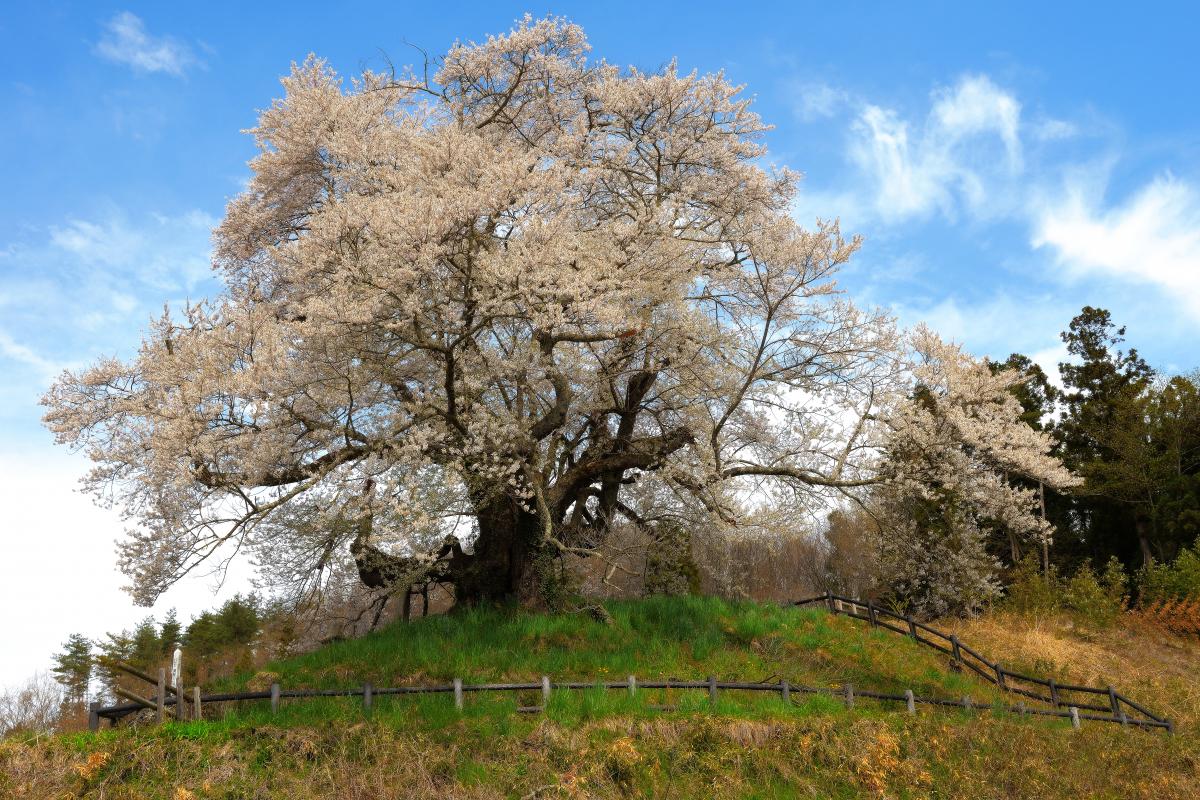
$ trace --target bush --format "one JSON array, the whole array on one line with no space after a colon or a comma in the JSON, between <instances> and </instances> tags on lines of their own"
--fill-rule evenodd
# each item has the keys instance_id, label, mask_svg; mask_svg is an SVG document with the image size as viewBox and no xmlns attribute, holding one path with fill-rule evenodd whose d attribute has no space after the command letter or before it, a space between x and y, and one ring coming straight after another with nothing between
<instances>
[{"instance_id":1,"label":"bush","mask_svg":"<svg viewBox=\"0 0 1200 800\"><path fill-rule=\"evenodd\" d=\"M1128 579L1120 562L1114 556L1107 562L1103 571L1098 575L1089 564L1084 564L1066 582L1059 578L1052 565L1048 576L1042 575L1037 557L1031 554L1022 560L1013 571L1004 601L1004 607L1017 613L1033 616L1067 610L1078 622L1094 627L1105 627L1115 622L1128 606Z\"/></svg>"},{"instance_id":2,"label":"bush","mask_svg":"<svg viewBox=\"0 0 1200 800\"><path fill-rule=\"evenodd\" d=\"M1126 607L1126 578L1120 562L1113 556L1106 565L1102 574L1098 576L1090 565L1084 564L1065 585L1062 597L1064 605L1077 620L1094 627L1105 627L1114 623Z\"/></svg>"},{"instance_id":3,"label":"bush","mask_svg":"<svg viewBox=\"0 0 1200 800\"><path fill-rule=\"evenodd\" d=\"M652 531L653 539L646 556L645 579L645 594L673 596L686 595L698 595L700 591L700 572L691 554L691 536L687 529L679 525L667 523L656 526Z\"/></svg>"},{"instance_id":4,"label":"bush","mask_svg":"<svg viewBox=\"0 0 1200 800\"><path fill-rule=\"evenodd\" d=\"M1184 548L1173 562L1153 563L1139 571L1137 582L1140 604L1159 603L1171 600L1200 599L1200 539L1190 548Z\"/></svg>"},{"instance_id":5,"label":"bush","mask_svg":"<svg viewBox=\"0 0 1200 800\"><path fill-rule=\"evenodd\" d=\"M43 734L53 732L58 726L62 712L63 693L57 683L45 673L37 673L22 686L0 693L0 737L21 733Z\"/></svg>"},{"instance_id":6,"label":"bush","mask_svg":"<svg viewBox=\"0 0 1200 800\"><path fill-rule=\"evenodd\" d=\"M1061 607L1061 591L1056 569L1052 564L1048 575L1043 575L1038 557L1031 553L1021 560L1012 571L1009 584L1005 590L1004 607L1017 613L1034 616L1057 612Z\"/></svg>"}]
</instances>

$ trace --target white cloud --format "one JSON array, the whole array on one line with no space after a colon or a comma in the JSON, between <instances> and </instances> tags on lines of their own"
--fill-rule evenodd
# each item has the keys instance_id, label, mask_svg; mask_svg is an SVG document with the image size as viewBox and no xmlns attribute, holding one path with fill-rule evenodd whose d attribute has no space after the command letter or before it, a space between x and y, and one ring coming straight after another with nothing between
<instances>
[{"instance_id":1,"label":"white cloud","mask_svg":"<svg viewBox=\"0 0 1200 800\"><path fill-rule=\"evenodd\" d=\"M851 101L850 95L845 91L819 81L800 84L797 88L797 101L795 106L796 112L803 121L809 122L834 116Z\"/></svg>"},{"instance_id":2,"label":"white cloud","mask_svg":"<svg viewBox=\"0 0 1200 800\"><path fill-rule=\"evenodd\" d=\"M0 330L0 356L33 368L42 380L49 380L58 375L64 367L64 365L42 356L27 346L15 341L6 331Z\"/></svg>"},{"instance_id":3,"label":"white cloud","mask_svg":"<svg viewBox=\"0 0 1200 800\"><path fill-rule=\"evenodd\" d=\"M792 211L803 225L819 212L852 217L849 228L873 238L906 235L906 225L936 216L955 223L965 215L987 240L1005 236L977 223L1002 223L1024 227L1033 250L1047 255L1030 259L1015 251L1000 257L1002 262L1015 263L1030 289L1074 298L1054 325L1056 331L1084 303L1107 302L1116 313L1140 315L1142 323L1172 337L1200 317L1200 184L1168 175L1151 181L1116 202L1105 200L1109 175L1121 158L1111 123L1093 116L1079 123L1040 113L1025 121L1018 97L985 75L966 75L949 86L931 91L925 113L903 112L880 104L862 103L850 126L845 160L854 171L840 177L839 188L803 186ZM953 335L979 320L962 320L953 304L927 307L937 327ZM1032 312L1012 302L1004 313L984 322L1002 327ZM1182 307L1183 314L1146 315L1146 305ZM811 107L815 114L829 94L813 84ZM1071 152L1037 145L1072 138ZM967 271L950 271L948 279L962 279ZM1160 290L1130 293L1129 285ZM1004 307L1002 298L989 305L991 311Z\"/></svg>"},{"instance_id":4,"label":"white cloud","mask_svg":"<svg viewBox=\"0 0 1200 800\"><path fill-rule=\"evenodd\" d=\"M1052 248L1059 263L1077 277L1101 277L1156 286L1185 306L1193 318L1200 319L1200 194L1194 186L1168 175L1154 180L1118 206L1103 209L1093 198L1098 195L1079 183L1069 184L1064 198L1041 207L1031 242L1035 248Z\"/></svg>"},{"instance_id":5,"label":"white cloud","mask_svg":"<svg viewBox=\"0 0 1200 800\"><path fill-rule=\"evenodd\" d=\"M1055 359L1060 340L1058 334L1078 311L1080 305L1072 298L1055 293L1021 293L998 292L976 299L966 299L952 295L928 301L894 305L893 309L903 323L909 326L922 321L944 336L964 344L973 352L1003 361L1013 352L1024 353L1045 367L1042 359Z\"/></svg>"},{"instance_id":6,"label":"white cloud","mask_svg":"<svg viewBox=\"0 0 1200 800\"><path fill-rule=\"evenodd\" d=\"M1070 357L1066 345L1060 341L1056 344L1029 354L1030 359L1041 367L1051 384L1060 389L1065 389L1061 376L1058 365L1069 361Z\"/></svg>"},{"instance_id":7,"label":"white cloud","mask_svg":"<svg viewBox=\"0 0 1200 800\"><path fill-rule=\"evenodd\" d=\"M1038 121L1030 126L1031 135L1038 141L1056 141L1076 137L1080 132L1079 127L1073 123L1065 120L1047 118Z\"/></svg>"},{"instance_id":8,"label":"white cloud","mask_svg":"<svg viewBox=\"0 0 1200 800\"><path fill-rule=\"evenodd\" d=\"M985 76L967 76L962 79L953 90L944 89L936 93L937 98L930 116L935 123L934 135L945 138L947 142L954 143L968 137L989 134L998 134L1005 144L1009 165L1019 170L1021 162L1021 148L1018 136L1020 105L1012 95L996 86Z\"/></svg>"},{"instance_id":9,"label":"white cloud","mask_svg":"<svg viewBox=\"0 0 1200 800\"><path fill-rule=\"evenodd\" d=\"M1007 210L1011 202L1012 183L1023 167L1020 134L1020 105L1012 94L999 88L985 76L965 76L952 88L934 91L931 110L920 128L912 125L894 110L867 104L853 123L849 157L868 180L877 215L886 222L926 216L936 211L953 219L960 199L978 216L991 216ZM997 153L996 143L1001 144L1002 154Z\"/></svg>"},{"instance_id":10,"label":"white cloud","mask_svg":"<svg viewBox=\"0 0 1200 800\"><path fill-rule=\"evenodd\" d=\"M118 211L98 218L68 220L31 238L0 247L0 409L0 447L44 438L37 401L61 369L78 367L106 354L126 358L134 352L149 318L161 313L165 303L173 307L211 294L219 287L210 270L210 230L216 219L200 212L130 218Z\"/></svg>"},{"instance_id":11,"label":"white cloud","mask_svg":"<svg viewBox=\"0 0 1200 800\"><path fill-rule=\"evenodd\" d=\"M153 36L146 29L142 20L133 13L126 11L118 14L107 23L104 37L96 44L96 52L106 59L131 66L136 70L147 72L163 72L180 77L188 67L201 64L189 46L169 36Z\"/></svg>"},{"instance_id":12,"label":"white cloud","mask_svg":"<svg viewBox=\"0 0 1200 800\"><path fill-rule=\"evenodd\" d=\"M122 220L114 218L103 223L81 220L70 220L62 227L51 228L51 241L54 246L75 256L83 263L113 266L125 264L130 255L143 247L144 237L138 233L129 229Z\"/></svg>"},{"instance_id":13,"label":"white cloud","mask_svg":"<svg viewBox=\"0 0 1200 800\"><path fill-rule=\"evenodd\" d=\"M70 255L82 265L120 271L156 288L171 290L185 290L208 276L210 272L208 253L211 231L219 222L214 216L193 209L180 215L151 214L147 223L133 224L121 213L112 213L100 221L73 219L50 229L50 241L53 247Z\"/></svg>"}]
</instances>

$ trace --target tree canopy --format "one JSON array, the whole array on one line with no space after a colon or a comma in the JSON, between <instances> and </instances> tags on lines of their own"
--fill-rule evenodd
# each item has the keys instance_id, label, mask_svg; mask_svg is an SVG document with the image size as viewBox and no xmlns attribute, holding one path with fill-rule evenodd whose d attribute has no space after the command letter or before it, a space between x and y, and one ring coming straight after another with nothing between
<instances>
[{"instance_id":1,"label":"tree canopy","mask_svg":"<svg viewBox=\"0 0 1200 800\"><path fill-rule=\"evenodd\" d=\"M1030 528L1033 500L995 476L1012 469L1064 486L1071 478L1048 453L1049 439L1025 425L1008 388L1023 376L991 371L926 331L906 339L887 314L857 308L837 292L833 276L861 245L830 220L805 229L789 213L799 175L766 164L764 125L737 88L718 75L680 74L673 63L654 73L589 61L583 30L561 19L526 20L508 34L455 47L420 72L365 73L346 86L323 62L312 57L283 80L285 92L259 119L250 187L230 204L215 237L215 266L227 285L220 297L154 321L134 360L104 359L80 373L66 372L46 395L46 421L61 442L86 449L96 463L86 486L120 503L135 524L121 548L121 562L137 599L148 603L179 577L219 552L252 552L267 582L303 593L352 558L362 582L375 587L431 575L454 584L460 602L515 597L536 603L545 557L593 553L614 520L728 527L749 524L765 506L793 513L882 480L955 485L999 519ZM890 442L911 453L930 447L952 459L888 458Z\"/></svg>"}]
</instances>

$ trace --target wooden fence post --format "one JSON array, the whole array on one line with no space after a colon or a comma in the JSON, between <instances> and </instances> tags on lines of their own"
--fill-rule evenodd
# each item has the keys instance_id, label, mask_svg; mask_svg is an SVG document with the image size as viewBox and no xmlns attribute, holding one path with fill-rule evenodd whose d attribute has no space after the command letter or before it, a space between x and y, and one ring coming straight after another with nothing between
<instances>
[{"instance_id":1,"label":"wooden fence post","mask_svg":"<svg viewBox=\"0 0 1200 800\"><path fill-rule=\"evenodd\" d=\"M543 710L544 712L549 703L551 695L551 682L548 676L543 675L541 679L541 688L543 700Z\"/></svg>"},{"instance_id":2,"label":"wooden fence post","mask_svg":"<svg viewBox=\"0 0 1200 800\"><path fill-rule=\"evenodd\" d=\"M369 716L372 712L373 708L373 685L369 682L365 682L363 688L363 706L364 714Z\"/></svg>"},{"instance_id":3,"label":"wooden fence post","mask_svg":"<svg viewBox=\"0 0 1200 800\"><path fill-rule=\"evenodd\" d=\"M193 716L196 721L201 721L203 718L201 704L201 694L199 686L193 686Z\"/></svg>"},{"instance_id":4,"label":"wooden fence post","mask_svg":"<svg viewBox=\"0 0 1200 800\"><path fill-rule=\"evenodd\" d=\"M916 714L915 700L915 696L912 690L910 689L905 691L905 696L907 711L910 715Z\"/></svg>"},{"instance_id":5,"label":"wooden fence post","mask_svg":"<svg viewBox=\"0 0 1200 800\"><path fill-rule=\"evenodd\" d=\"M911 615L906 615L905 620L907 623L909 631L909 635L915 640L917 639L917 630L915 622Z\"/></svg>"},{"instance_id":6,"label":"wooden fence post","mask_svg":"<svg viewBox=\"0 0 1200 800\"><path fill-rule=\"evenodd\" d=\"M868 600L867 607L869 622L872 628L878 627L876 612L872 601Z\"/></svg>"},{"instance_id":7,"label":"wooden fence post","mask_svg":"<svg viewBox=\"0 0 1200 800\"><path fill-rule=\"evenodd\" d=\"M788 680L781 680L780 684L781 698L784 703L790 703L790 686Z\"/></svg>"},{"instance_id":8,"label":"wooden fence post","mask_svg":"<svg viewBox=\"0 0 1200 800\"><path fill-rule=\"evenodd\" d=\"M1052 677L1049 681L1049 686L1052 705L1056 710L1059 706L1060 702L1057 685L1055 680Z\"/></svg>"},{"instance_id":9,"label":"wooden fence post","mask_svg":"<svg viewBox=\"0 0 1200 800\"><path fill-rule=\"evenodd\" d=\"M457 677L453 679L454 693L454 700L456 709L462 711L464 707L463 684L462 679Z\"/></svg>"},{"instance_id":10,"label":"wooden fence post","mask_svg":"<svg viewBox=\"0 0 1200 800\"><path fill-rule=\"evenodd\" d=\"M845 683L843 689L843 694L845 707L849 709L853 708L855 700L854 689L850 683Z\"/></svg>"},{"instance_id":11,"label":"wooden fence post","mask_svg":"<svg viewBox=\"0 0 1200 800\"><path fill-rule=\"evenodd\" d=\"M1004 691L1008 690L1007 684L1005 678L1006 673L998 661L995 666L995 670L997 685Z\"/></svg>"},{"instance_id":12,"label":"wooden fence post","mask_svg":"<svg viewBox=\"0 0 1200 800\"><path fill-rule=\"evenodd\" d=\"M97 712L101 705L98 701L94 701L89 704L88 726L89 731L96 732L99 728L99 716Z\"/></svg>"},{"instance_id":13,"label":"wooden fence post","mask_svg":"<svg viewBox=\"0 0 1200 800\"><path fill-rule=\"evenodd\" d=\"M826 603L827 609L830 613L835 613L834 603L831 591L826 591L825 596Z\"/></svg>"},{"instance_id":14,"label":"wooden fence post","mask_svg":"<svg viewBox=\"0 0 1200 800\"><path fill-rule=\"evenodd\" d=\"M960 649L960 645L958 640L957 635L952 634L950 638L952 647L952 660L960 665L962 661Z\"/></svg>"},{"instance_id":15,"label":"wooden fence post","mask_svg":"<svg viewBox=\"0 0 1200 800\"><path fill-rule=\"evenodd\" d=\"M272 683L270 687L270 704L271 714L274 715L278 713L280 697L280 685L277 683Z\"/></svg>"},{"instance_id":16,"label":"wooden fence post","mask_svg":"<svg viewBox=\"0 0 1200 800\"><path fill-rule=\"evenodd\" d=\"M971 697L968 695L964 695L961 700L961 703L964 709L970 711L973 707L973 703Z\"/></svg>"},{"instance_id":17,"label":"wooden fence post","mask_svg":"<svg viewBox=\"0 0 1200 800\"><path fill-rule=\"evenodd\" d=\"M1120 704L1113 686L1109 685L1107 688L1111 710L1114 718L1120 718Z\"/></svg>"},{"instance_id":18,"label":"wooden fence post","mask_svg":"<svg viewBox=\"0 0 1200 800\"><path fill-rule=\"evenodd\" d=\"M634 675L627 676L628 691L631 697L636 696L637 686L637 681Z\"/></svg>"},{"instance_id":19,"label":"wooden fence post","mask_svg":"<svg viewBox=\"0 0 1200 800\"><path fill-rule=\"evenodd\" d=\"M1081 726L1078 708L1074 706L1068 708L1073 729L1079 730Z\"/></svg>"},{"instance_id":20,"label":"wooden fence post","mask_svg":"<svg viewBox=\"0 0 1200 800\"><path fill-rule=\"evenodd\" d=\"M163 723L165 716L166 675L166 670L163 668L159 668L158 672L156 706L156 722L160 724Z\"/></svg>"},{"instance_id":21,"label":"wooden fence post","mask_svg":"<svg viewBox=\"0 0 1200 800\"><path fill-rule=\"evenodd\" d=\"M717 681L716 677L711 675L707 678L709 698L711 703L715 704L717 700Z\"/></svg>"}]
</instances>

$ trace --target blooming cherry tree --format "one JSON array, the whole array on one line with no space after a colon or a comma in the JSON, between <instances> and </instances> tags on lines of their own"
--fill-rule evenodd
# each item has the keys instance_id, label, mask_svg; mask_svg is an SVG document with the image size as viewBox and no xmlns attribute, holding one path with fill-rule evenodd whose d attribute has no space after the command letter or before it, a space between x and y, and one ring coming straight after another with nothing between
<instances>
[{"instance_id":1,"label":"blooming cherry tree","mask_svg":"<svg viewBox=\"0 0 1200 800\"><path fill-rule=\"evenodd\" d=\"M654 74L589 61L583 30L560 19L525 20L507 35L456 46L421 74L364 74L347 85L313 57L283 80L285 92L258 120L252 180L216 230L215 265L227 287L218 298L153 322L134 360L102 360L80 373L65 373L45 397L47 423L61 442L86 449L96 464L85 485L122 506L135 524L120 550L136 598L148 603L180 576L218 554L249 550L276 583L310 587L350 553L365 584L383 586L432 575L454 584L459 601L537 600L544 556L593 553L617 519L640 524L668 512L704 524L734 526L758 496L802 505L877 481L892 409L906 381L894 324L885 314L858 309L837 294L832 276L860 245L829 221L804 229L788 214L799 176L764 166L763 124L738 89L719 75L680 74L673 64ZM918 424L901 414L898 428L915 441ZM963 420L955 435L989 438Z\"/></svg>"}]
</instances>

